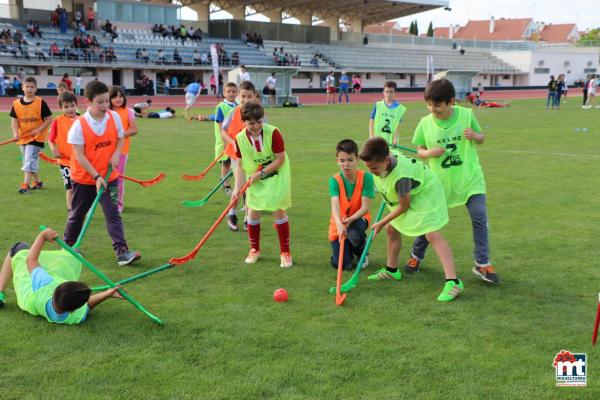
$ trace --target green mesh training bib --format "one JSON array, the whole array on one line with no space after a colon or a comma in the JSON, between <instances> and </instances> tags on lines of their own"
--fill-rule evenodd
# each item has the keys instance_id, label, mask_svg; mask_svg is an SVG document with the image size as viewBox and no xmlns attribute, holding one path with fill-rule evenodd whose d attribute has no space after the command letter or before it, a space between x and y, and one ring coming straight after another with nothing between
<instances>
[{"instance_id":1,"label":"green mesh training bib","mask_svg":"<svg viewBox=\"0 0 600 400\"><path fill-rule=\"evenodd\" d=\"M374 135L384 138L388 144L392 145L394 134L402 118L406 111L406 107L400 104L395 109L390 109L383 100L376 103L376 113L374 121Z\"/></svg>"},{"instance_id":2,"label":"green mesh training bib","mask_svg":"<svg viewBox=\"0 0 600 400\"><path fill-rule=\"evenodd\" d=\"M447 151L440 158L429 158L428 162L431 168L439 178L444 188L449 209L450 208L465 204L472 195L486 193L486 186L483 171L480 165L475 141L464 139L464 129L471 127L472 110L464 107L454 106L453 111L458 114L455 124L447 128L443 128L437 125L432 114L423 118L421 122L427 148L442 147Z\"/></svg>"},{"instance_id":3,"label":"green mesh training bib","mask_svg":"<svg viewBox=\"0 0 600 400\"><path fill-rule=\"evenodd\" d=\"M250 209L258 211L275 211L280 209L285 210L291 206L291 185L289 160L286 152L284 162L277 171L266 178L256 181L248 188L246 197L247 205ZM259 166L265 167L275 160L275 155L272 150L272 137L275 127L267 124L263 124L263 140L261 152L257 152L249 139L245 128L237 135L236 140L242 155L241 163L247 178L251 175L256 172Z\"/></svg>"},{"instance_id":4,"label":"green mesh training bib","mask_svg":"<svg viewBox=\"0 0 600 400\"><path fill-rule=\"evenodd\" d=\"M87 304L72 312L70 312L65 320L58 322L50 320L46 312L45 306L48 301L52 299L54 291L60 284L69 281L78 281L80 277L82 267L81 263L68 253L61 251L43 251L40 253L39 260L44 269L53 279L51 283L33 292L31 275L27 268L26 260L30 250L24 250L19 252L12 258L13 282L18 304L21 309L35 316L42 316L50 322L72 325L80 323L86 315L88 310Z\"/></svg>"},{"instance_id":5,"label":"green mesh training bib","mask_svg":"<svg viewBox=\"0 0 600 400\"><path fill-rule=\"evenodd\" d=\"M442 186L438 179L428 166L416 159L403 155L397 155L397 164L385 179L374 175L375 183L377 190L383 198L390 211L399 206L399 200L395 185L401 178L411 178L421 184L410 191L410 206L403 214L391 221L392 226L403 235L410 236L417 236L440 230L448 223L448 211Z\"/></svg>"}]
</instances>

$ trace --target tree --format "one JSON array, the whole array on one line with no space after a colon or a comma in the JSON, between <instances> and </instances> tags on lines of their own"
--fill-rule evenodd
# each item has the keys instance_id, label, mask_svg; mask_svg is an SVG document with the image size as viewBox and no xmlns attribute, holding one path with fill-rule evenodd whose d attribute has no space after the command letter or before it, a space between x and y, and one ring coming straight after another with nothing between
<instances>
[{"instance_id":1,"label":"tree","mask_svg":"<svg viewBox=\"0 0 600 400\"><path fill-rule=\"evenodd\" d=\"M419 35L418 24L417 20L415 20L414 23L414 35L417 36Z\"/></svg>"},{"instance_id":2,"label":"tree","mask_svg":"<svg viewBox=\"0 0 600 400\"><path fill-rule=\"evenodd\" d=\"M434 32L432 22L430 22L430 23L427 30L427 35L428 37L432 37L434 36Z\"/></svg>"},{"instance_id":3,"label":"tree","mask_svg":"<svg viewBox=\"0 0 600 400\"><path fill-rule=\"evenodd\" d=\"M579 40L578 39L578 43L582 45L597 46L600 41L600 28L597 28L592 30L581 36Z\"/></svg>"},{"instance_id":4,"label":"tree","mask_svg":"<svg viewBox=\"0 0 600 400\"><path fill-rule=\"evenodd\" d=\"M414 35L414 21L411 21L411 22L408 33L411 35Z\"/></svg>"}]
</instances>

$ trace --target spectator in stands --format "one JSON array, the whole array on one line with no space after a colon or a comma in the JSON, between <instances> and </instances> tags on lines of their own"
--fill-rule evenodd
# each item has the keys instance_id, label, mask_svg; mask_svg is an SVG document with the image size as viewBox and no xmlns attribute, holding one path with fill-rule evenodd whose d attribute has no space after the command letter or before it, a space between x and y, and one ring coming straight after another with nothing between
<instances>
[{"instance_id":1,"label":"spectator in stands","mask_svg":"<svg viewBox=\"0 0 600 400\"><path fill-rule=\"evenodd\" d=\"M17 29L13 35L13 39L14 43L18 45L22 45L25 41L25 40L22 33Z\"/></svg>"},{"instance_id":2,"label":"spectator in stands","mask_svg":"<svg viewBox=\"0 0 600 400\"><path fill-rule=\"evenodd\" d=\"M152 33L154 34L158 34L160 33L160 29L158 24L155 24L152 28Z\"/></svg>"},{"instance_id":3,"label":"spectator in stands","mask_svg":"<svg viewBox=\"0 0 600 400\"><path fill-rule=\"evenodd\" d=\"M174 49L173 55L173 59L175 63L175 64L180 65L182 64L182 58L179 53L177 49Z\"/></svg>"},{"instance_id":4,"label":"spectator in stands","mask_svg":"<svg viewBox=\"0 0 600 400\"><path fill-rule=\"evenodd\" d=\"M231 57L231 64L236 66L239 65L240 60L239 59L239 54L238 52L234 52Z\"/></svg>"},{"instance_id":5,"label":"spectator in stands","mask_svg":"<svg viewBox=\"0 0 600 400\"><path fill-rule=\"evenodd\" d=\"M366 34L363 38L363 45L366 45L364 46L368 45L369 41L369 40L367 35Z\"/></svg>"},{"instance_id":6,"label":"spectator in stands","mask_svg":"<svg viewBox=\"0 0 600 400\"><path fill-rule=\"evenodd\" d=\"M317 58L316 54L314 54L310 61L311 65L312 66L318 68L319 66L318 58Z\"/></svg>"},{"instance_id":7,"label":"spectator in stands","mask_svg":"<svg viewBox=\"0 0 600 400\"><path fill-rule=\"evenodd\" d=\"M263 38L261 34L258 34L257 38L256 39L256 43L257 49L261 47L262 47L264 51L264 42Z\"/></svg>"},{"instance_id":8,"label":"spectator in stands","mask_svg":"<svg viewBox=\"0 0 600 400\"><path fill-rule=\"evenodd\" d=\"M79 29L79 27L83 22L83 18L82 14L78 9L75 13L74 18L74 25L76 29Z\"/></svg>"},{"instance_id":9,"label":"spectator in stands","mask_svg":"<svg viewBox=\"0 0 600 400\"><path fill-rule=\"evenodd\" d=\"M277 81L275 72L273 72L270 77L266 79L264 88L262 93L269 96L269 99L271 107L274 107L276 104L276 85Z\"/></svg>"},{"instance_id":10,"label":"spectator in stands","mask_svg":"<svg viewBox=\"0 0 600 400\"><path fill-rule=\"evenodd\" d=\"M62 51L63 53L63 55L67 61L73 60L77 60L78 57L75 51L72 47L65 44Z\"/></svg>"},{"instance_id":11,"label":"spectator in stands","mask_svg":"<svg viewBox=\"0 0 600 400\"><path fill-rule=\"evenodd\" d=\"M140 56L142 60L145 64L148 64L149 58L149 54L146 48L142 48L141 53L140 51Z\"/></svg>"},{"instance_id":12,"label":"spectator in stands","mask_svg":"<svg viewBox=\"0 0 600 400\"><path fill-rule=\"evenodd\" d=\"M175 88L177 88L179 86L179 82L177 77L176 75L172 75L171 78L171 82L170 87Z\"/></svg>"},{"instance_id":13,"label":"spectator in stands","mask_svg":"<svg viewBox=\"0 0 600 400\"><path fill-rule=\"evenodd\" d=\"M103 33L104 31L104 36L106 36L106 34L111 34L112 32L113 27L111 22L107 19L105 22L105 24L101 26Z\"/></svg>"},{"instance_id":14,"label":"spectator in stands","mask_svg":"<svg viewBox=\"0 0 600 400\"><path fill-rule=\"evenodd\" d=\"M46 56L40 43L38 43L40 42L36 43L35 51L35 55L38 57L38 61L47 61Z\"/></svg>"},{"instance_id":15,"label":"spectator in stands","mask_svg":"<svg viewBox=\"0 0 600 400\"><path fill-rule=\"evenodd\" d=\"M117 32L117 27L115 26L113 26L111 31L109 32L111 37L111 41L115 42L113 40L119 36Z\"/></svg>"},{"instance_id":16,"label":"spectator in stands","mask_svg":"<svg viewBox=\"0 0 600 400\"><path fill-rule=\"evenodd\" d=\"M210 60L208 54L206 52L202 51L200 55L200 58L203 65L206 65L210 64Z\"/></svg>"},{"instance_id":17,"label":"spectator in stands","mask_svg":"<svg viewBox=\"0 0 600 400\"><path fill-rule=\"evenodd\" d=\"M138 48L135 53L135 57L137 61L138 60L141 58L141 50L142 52L141 48Z\"/></svg>"},{"instance_id":18,"label":"spectator in stands","mask_svg":"<svg viewBox=\"0 0 600 400\"><path fill-rule=\"evenodd\" d=\"M247 32L243 32L241 36L241 40L246 44L248 43L248 34Z\"/></svg>"},{"instance_id":19,"label":"spectator in stands","mask_svg":"<svg viewBox=\"0 0 600 400\"><path fill-rule=\"evenodd\" d=\"M88 11L87 12L87 19L88 25L87 29L91 31L95 29L94 23L95 19L95 13L92 7L89 7Z\"/></svg>"},{"instance_id":20,"label":"spectator in stands","mask_svg":"<svg viewBox=\"0 0 600 400\"><path fill-rule=\"evenodd\" d=\"M157 62L160 64L166 64L167 62L166 57L165 59L164 51L163 49L159 49L158 52L158 57Z\"/></svg>"},{"instance_id":21,"label":"spectator in stands","mask_svg":"<svg viewBox=\"0 0 600 400\"><path fill-rule=\"evenodd\" d=\"M199 28L195 30L194 31L192 38L193 40L198 41L202 41L203 33L203 31Z\"/></svg>"},{"instance_id":22,"label":"spectator in stands","mask_svg":"<svg viewBox=\"0 0 600 400\"><path fill-rule=\"evenodd\" d=\"M245 81L251 81L250 76L246 69L245 65L241 65L240 70L239 78L239 82L240 84Z\"/></svg>"},{"instance_id":23,"label":"spectator in stands","mask_svg":"<svg viewBox=\"0 0 600 400\"><path fill-rule=\"evenodd\" d=\"M53 42L49 50L50 50L50 54L52 58L61 58L62 60L62 54L56 42Z\"/></svg>"},{"instance_id":24,"label":"spectator in stands","mask_svg":"<svg viewBox=\"0 0 600 400\"><path fill-rule=\"evenodd\" d=\"M359 75L357 74L355 74L352 79L353 91L353 93L360 93L362 89L362 83Z\"/></svg>"},{"instance_id":25,"label":"spectator in stands","mask_svg":"<svg viewBox=\"0 0 600 400\"><path fill-rule=\"evenodd\" d=\"M195 51L194 49L193 60L193 65L200 65L202 64L201 59L200 52L196 49Z\"/></svg>"},{"instance_id":26,"label":"spectator in stands","mask_svg":"<svg viewBox=\"0 0 600 400\"><path fill-rule=\"evenodd\" d=\"M82 48L82 40L80 35L78 34L76 34L73 39L73 47L77 49Z\"/></svg>"},{"instance_id":27,"label":"spectator in stands","mask_svg":"<svg viewBox=\"0 0 600 400\"><path fill-rule=\"evenodd\" d=\"M178 31L179 35L180 40L181 38L182 44L187 40L188 34L186 29L185 26L181 25Z\"/></svg>"},{"instance_id":28,"label":"spectator in stands","mask_svg":"<svg viewBox=\"0 0 600 400\"><path fill-rule=\"evenodd\" d=\"M59 21L59 12L60 8L61 7L57 6L57 10L56 8L50 15L51 26L55 28L58 27Z\"/></svg>"},{"instance_id":29,"label":"spectator in stands","mask_svg":"<svg viewBox=\"0 0 600 400\"><path fill-rule=\"evenodd\" d=\"M465 51L462 45L458 45L458 51L460 55L464 55L465 53Z\"/></svg>"},{"instance_id":30,"label":"spectator in stands","mask_svg":"<svg viewBox=\"0 0 600 400\"><path fill-rule=\"evenodd\" d=\"M60 8L59 17L59 27L60 31L62 34L66 34L68 29L68 18L66 10L64 8Z\"/></svg>"}]
</instances>

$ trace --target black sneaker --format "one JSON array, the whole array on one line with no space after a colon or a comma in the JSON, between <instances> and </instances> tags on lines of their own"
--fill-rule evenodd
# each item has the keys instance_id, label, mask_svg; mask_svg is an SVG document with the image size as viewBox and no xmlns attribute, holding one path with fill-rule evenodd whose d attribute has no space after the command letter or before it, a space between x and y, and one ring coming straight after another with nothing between
<instances>
[{"instance_id":1,"label":"black sneaker","mask_svg":"<svg viewBox=\"0 0 600 400\"><path fill-rule=\"evenodd\" d=\"M231 215L228 215L228 221L227 221L229 229L233 231L238 231L238 219L237 215L233 214L229 214Z\"/></svg>"},{"instance_id":2,"label":"black sneaker","mask_svg":"<svg viewBox=\"0 0 600 400\"><path fill-rule=\"evenodd\" d=\"M408 259L408 260L405 266L405 271L408 273L414 273L419 271L420 261L416 258L412 256Z\"/></svg>"},{"instance_id":3,"label":"black sneaker","mask_svg":"<svg viewBox=\"0 0 600 400\"><path fill-rule=\"evenodd\" d=\"M39 190L43 188L43 183L42 181L36 182L38 181L34 182L31 188L31 190Z\"/></svg>"},{"instance_id":4,"label":"black sneaker","mask_svg":"<svg viewBox=\"0 0 600 400\"><path fill-rule=\"evenodd\" d=\"M30 193L30 188L28 184L23 183L18 191L18 193L22 194L26 194Z\"/></svg>"},{"instance_id":5,"label":"black sneaker","mask_svg":"<svg viewBox=\"0 0 600 400\"><path fill-rule=\"evenodd\" d=\"M499 279L497 275L493 266L489 265L484 267L475 266L472 271L473 271L473 273L480 277L483 281L490 283L495 283L493 284L499 283Z\"/></svg>"},{"instance_id":6,"label":"black sneaker","mask_svg":"<svg viewBox=\"0 0 600 400\"><path fill-rule=\"evenodd\" d=\"M117 261L119 266L124 266L128 265L141 258L141 254L139 252L130 250L125 248L124 248L119 251L117 258Z\"/></svg>"}]
</instances>

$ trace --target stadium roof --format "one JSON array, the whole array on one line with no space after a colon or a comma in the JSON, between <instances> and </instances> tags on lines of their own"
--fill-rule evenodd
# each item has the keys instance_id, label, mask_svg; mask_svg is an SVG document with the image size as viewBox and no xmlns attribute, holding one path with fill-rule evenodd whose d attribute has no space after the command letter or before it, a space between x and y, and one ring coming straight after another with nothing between
<instances>
[{"instance_id":1,"label":"stadium roof","mask_svg":"<svg viewBox=\"0 0 600 400\"><path fill-rule=\"evenodd\" d=\"M187 5L197 3L218 5L224 11L242 6L249 6L258 13L281 11L292 17L296 15L304 15L309 12L313 15L322 18L338 17L348 19L361 19L365 25L402 17L442 7L446 7L450 4L448 0L410 0L406 1L394 0L330 0L326 1L320 0L238 0L183 0L182 4Z\"/></svg>"}]
</instances>

